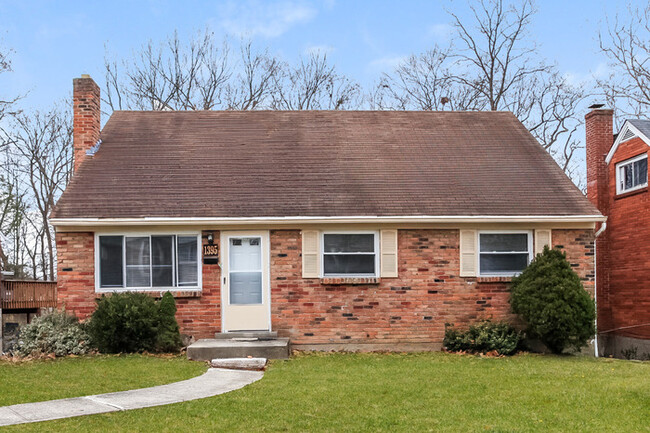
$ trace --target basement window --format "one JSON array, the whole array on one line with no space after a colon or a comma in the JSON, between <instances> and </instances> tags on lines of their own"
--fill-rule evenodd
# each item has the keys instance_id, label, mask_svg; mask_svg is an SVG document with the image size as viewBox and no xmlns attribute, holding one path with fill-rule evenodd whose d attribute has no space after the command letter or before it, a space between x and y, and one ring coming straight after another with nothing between
<instances>
[{"instance_id":1,"label":"basement window","mask_svg":"<svg viewBox=\"0 0 650 433\"><path fill-rule=\"evenodd\" d=\"M616 168L617 188L617 194L621 194L643 188L648 186L648 159L647 154L643 154L617 164Z\"/></svg>"},{"instance_id":2,"label":"basement window","mask_svg":"<svg viewBox=\"0 0 650 433\"><path fill-rule=\"evenodd\" d=\"M373 232L343 233L329 233L323 233L322 245L323 277L376 277L378 268L378 238L377 233Z\"/></svg>"},{"instance_id":3,"label":"basement window","mask_svg":"<svg viewBox=\"0 0 650 433\"><path fill-rule=\"evenodd\" d=\"M528 231L520 231L516 232L479 232L479 276L514 276L522 272L533 258L532 247L532 232Z\"/></svg>"},{"instance_id":4,"label":"basement window","mask_svg":"<svg viewBox=\"0 0 650 433\"><path fill-rule=\"evenodd\" d=\"M102 291L109 291L123 289L144 289L199 288L199 238L197 234L187 235L160 235L99 235L97 240L98 248L97 266L98 288Z\"/></svg>"}]
</instances>

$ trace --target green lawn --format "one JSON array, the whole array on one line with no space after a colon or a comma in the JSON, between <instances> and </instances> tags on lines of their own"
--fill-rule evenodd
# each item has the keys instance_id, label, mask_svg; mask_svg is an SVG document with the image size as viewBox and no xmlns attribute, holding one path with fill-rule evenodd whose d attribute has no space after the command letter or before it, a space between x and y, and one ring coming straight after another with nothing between
<instances>
[{"instance_id":1,"label":"green lawn","mask_svg":"<svg viewBox=\"0 0 650 433\"><path fill-rule=\"evenodd\" d=\"M111 356L100 355L72 358L62 358L54 360L42 360L15 364L0 361L0 406L126 390L169 383L190 378L202 374L207 369L205 364L189 362L184 356L161 357L138 355L117 355Z\"/></svg>"},{"instance_id":2,"label":"green lawn","mask_svg":"<svg viewBox=\"0 0 650 433\"><path fill-rule=\"evenodd\" d=\"M529 355L495 359L434 353L419 354L318 354L298 356L288 361L274 361L263 379L241 390L211 398L169 406L10 427L10 431L151 431L161 432L182 431L450 431L598 431L629 432L650 431L650 363L588 358ZM44 363L34 367L22 366L14 368L31 368L34 373L43 372L56 365ZM46 395L47 381L37 383L30 379L41 395ZM3 383L1 396L23 386L18 384L8 387ZM159 362L146 358L140 358L143 364ZM178 362L178 368L188 368L189 362ZM86 366L100 371L90 361Z\"/></svg>"}]
</instances>

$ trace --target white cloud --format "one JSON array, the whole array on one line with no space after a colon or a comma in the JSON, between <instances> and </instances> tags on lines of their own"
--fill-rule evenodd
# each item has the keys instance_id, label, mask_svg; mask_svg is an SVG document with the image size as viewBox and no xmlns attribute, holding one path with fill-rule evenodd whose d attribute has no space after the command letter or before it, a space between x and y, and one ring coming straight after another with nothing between
<instances>
[{"instance_id":1,"label":"white cloud","mask_svg":"<svg viewBox=\"0 0 650 433\"><path fill-rule=\"evenodd\" d=\"M407 58L407 56L386 56L374 60L370 62L369 66L372 70L384 72L389 72L394 69L400 64L404 62Z\"/></svg>"},{"instance_id":2,"label":"white cloud","mask_svg":"<svg viewBox=\"0 0 650 433\"><path fill-rule=\"evenodd\" d=\"M220 11L220 24L227 32L238 36L253 38L257 36L272 38L280 36L288 31L292 26L306 23L312 20L318 12L314 7L307 3L296 1L267 2L256 0L249 0L237 2L227 2Z\"/></svg>"},{"instance_id":3,"label":"white cloud","mask_svg":"<svg viewBox=\"0 0 650 433\"><path fill-rule=\"evenodd\" d=\"M610 74L610 68L606 63L602 62L597 65L595 69L585 73L583 72L568 72L564 74L564 79L565 77L567 83L573 86L580 86L591 83L592 84L597 80L607 78Z\"/></svg>"},{"instance_id":4,"label":"white cloud","mask_svg":"<svg viewBox=\"0 0 650 433\"><path fill-rule=\"evenodd\" d=\"M428 28L426 33L427 37L433 38L439 41L448 41L451 37L454 27L447 23L441 23L432 25Z\"/></svg>"}]
</instances>

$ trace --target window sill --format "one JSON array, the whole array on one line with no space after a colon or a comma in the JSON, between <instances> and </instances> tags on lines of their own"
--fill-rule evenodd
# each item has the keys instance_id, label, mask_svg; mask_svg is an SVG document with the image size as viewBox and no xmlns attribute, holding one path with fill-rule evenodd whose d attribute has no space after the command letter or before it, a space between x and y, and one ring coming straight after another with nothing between
<instances>
[{"instance_id":1,"label":"window sill","mask_svg":"<svg viewBox=\"0 0 650 433\"><path fill-rule=\"evenodd\" d=\"M648 192L648 186L645 186L645 187L630 191L617 194L614 199L616 200L625 198L639 194Z\"/></svg>"},{"instance_id":2,"label":"window sill","mask_svg":"<svg viewBox=\"0 0 650 433\"><path fill-rule=\"evenodd\" d=\"M513 278L512 276L483 276L481 277L477 277L476 281L479 283L498 283L511 282Z\"/></svg>"},{"instance_id":3,"label":"window sill","mask_svg":"<svg viewBox=\"0 0 650 433\"><path fill-rule=\"evenodd\" d=\"M380 284L380 277L325 277L320 279L320 283L326 285L359 285Z\"/></svg>"},{"instance_id":4,"label":"window sill","mask_svg":"<svg viewBox=\"0 0 650 433\"><path fill-rule=\"evenodd\" d=\"M161 298L166 292L170 292L174 298L198 298L202 296L202 289L184 289L169 290L165 289L161 290L153 289L117 289L113 290L107 289L100 289L95 292L95 297L99 298L104 295L109 295L115 293L131 292L136 293L144 293L156 298Z\"/></svg>"}]
</instances>

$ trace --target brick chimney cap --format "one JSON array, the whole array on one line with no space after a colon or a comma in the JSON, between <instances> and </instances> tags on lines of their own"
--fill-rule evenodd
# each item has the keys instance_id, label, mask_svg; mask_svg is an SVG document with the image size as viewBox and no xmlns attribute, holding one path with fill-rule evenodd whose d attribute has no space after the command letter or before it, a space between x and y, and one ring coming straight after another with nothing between
<instances>
[{"instance_id":1,"label":"brick chimney cap","mask_svg":"<svg viewBox=\"0 0 650 433\"><path fill-rule=\"evenodd\" d=\"M81 78L88 79L89 79L92 77L88 74L81 74Z\"/></svg>"},{"instance_id":2,"label":"brick chimney cap","mask_svg":"<svg viewBox=\"0 0 650 433\"><path fill-rule=\"evenodd\" d=\"M595 103L588 107L590 109L599 109L605 106L604 105L604 104L599 103Z\"/></svg>"}]
</instances>

